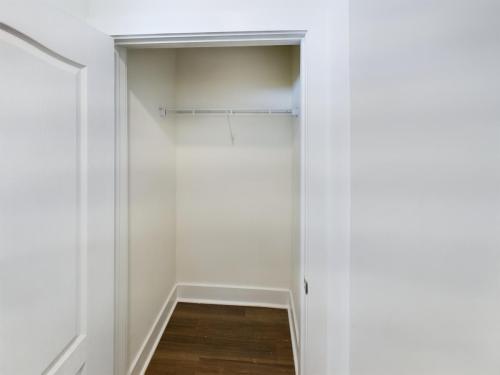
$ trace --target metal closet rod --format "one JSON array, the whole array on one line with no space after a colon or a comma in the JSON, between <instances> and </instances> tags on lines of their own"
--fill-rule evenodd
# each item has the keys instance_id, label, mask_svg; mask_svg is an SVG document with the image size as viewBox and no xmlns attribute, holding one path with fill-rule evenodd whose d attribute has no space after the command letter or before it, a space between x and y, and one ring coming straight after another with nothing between
<instances>
[{"instance_id":1,"label":"metal closet rod","mask_svg":"<svg viewBox=\"0 0 500 375\"><path fill-rule=\"evenodd\" d=\"M225 115L251 114L284 115L297 115L296 111L292 109L214 109L192 108L166 109L163 106L158 109L164 114L170 113L190 115L204 114Z\"/></svg>"}]
</instances>

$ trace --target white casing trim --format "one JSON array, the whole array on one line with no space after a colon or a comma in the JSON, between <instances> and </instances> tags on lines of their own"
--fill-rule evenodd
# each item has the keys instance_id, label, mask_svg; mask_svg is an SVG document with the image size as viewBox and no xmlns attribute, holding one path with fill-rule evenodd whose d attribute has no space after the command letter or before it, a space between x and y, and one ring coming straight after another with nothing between
<instances>
[{"instance_id":1,"label":"white casing trim","mask_svg":"<svg viewBox=\"0 0 500 375\"><path fill-rule=\"evenodd\" d=\"M205 47L252 46L279 45L298 45L306 34L306 30L289 30L287 31L270 31L236 32L203 33L199 34L195 33L181 34L183 33L169 34L133 35L114 35L115 45L120 46L126 46L132 48L151 47L160 48Z\"/></svg>"},{"instance_id":2,"label":"white casing trim","mask_svg":"<svg viewBox=\"0 0 500 375\"><path fill-rule=\"evenodd\" d=\"M115 119L116 123L115 154L115 176L116 180L115 193L115 317L115 362L114 375L123 375L127 373L128 359L128 331L129 279L128 275L129 261L128 230L128 201L129 197L128 190L128 111L122 109L127 109L128 98L127 81L127 48L115 48L115 68L116 72L115 95L116 106Z\"/></svg>"}]
</instances>

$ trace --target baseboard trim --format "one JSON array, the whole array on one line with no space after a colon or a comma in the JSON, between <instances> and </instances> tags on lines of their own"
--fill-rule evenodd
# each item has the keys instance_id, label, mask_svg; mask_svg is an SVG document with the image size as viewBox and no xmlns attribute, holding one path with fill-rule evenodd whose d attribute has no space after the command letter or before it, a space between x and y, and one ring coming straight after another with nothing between
<instances>
[{"instance_id":1,"label":"baseboard trim","mask_svg":"<svg viewBox=\"0 0 500 375\"><path fill-rule=\"evenodd\" d=\"M301 372L299 370L300 368L300 363L298 354L300 346L300 340L299 331L297 323L297 318L294 301L293 295L291 291L289 291L289 302L288 311L290 331L292 343L293 354L294 358L295 372L297 375Z\"/></svg>"},{"instance_id":2,"label":"baseboard trim","mask_svg":"<svg viewBox=\"0 0 500 375\"><path fill-rule=\"evenodd\" d=\"M299 328L297 322L297 315L296 313L294 299L292 291L290 289L289 294L289 306L291 311L292 323L294 330L297 347L300 343L300 339Z\"/></svg>"},{"instance_id":3,"label":"baseboard trim","mask_svg":"<svg viewBox=\"0 0 500 375\"><path fill-rule=\"evenodd\" d=\"M177 298L179 302L218 304L234 305L241 306L253 306L288 309L289 305L289 291L285 289L226 285L206 284L179 283L177 286Z\"/></svg>"},{"instance_id":4,"label":"baseboard trim","mask_svg":"<svg viewBox=\"0 0 500 375\"><path fill-rule=\"evenodd\" d=\"M293 326L293 320L292 315L291 308L288 308L287 310L289 323L291 339L292 348L294 364L295 372L296 375L298 375L298 371L299 367L297 351L297 346L295 334Z\"/></svg>"},{"instance_id":5,"label":"baseboard trim","mask_svg":"<svg viewBox=\"0 0 500 375\"><path fill-rule=\"evenodd\" d=\"M177 285L174 285L170 293L161 309L140 349L129 368L128 375L143 375L147 368L158 345L162 335L169 321L177 303Z\"/></svg>"}]
</instances>

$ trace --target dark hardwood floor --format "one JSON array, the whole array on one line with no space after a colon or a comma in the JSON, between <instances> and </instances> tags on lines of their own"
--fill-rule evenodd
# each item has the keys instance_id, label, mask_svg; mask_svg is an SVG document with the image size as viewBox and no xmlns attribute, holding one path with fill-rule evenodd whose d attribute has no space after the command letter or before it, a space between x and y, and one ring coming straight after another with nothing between
<instances>
[{"instance_id":1,"label":"dark hardwood floor","mask_svg":"<svg viewBox=\"0 0 500 375\"><path fill-rule=\"evenodd\" d=\"M278 309L182 303L178 303L146 372L147 375L207 375L211 374L224 375L294 375L294 366L287 310Z\"/></svg>"}]
</instances>

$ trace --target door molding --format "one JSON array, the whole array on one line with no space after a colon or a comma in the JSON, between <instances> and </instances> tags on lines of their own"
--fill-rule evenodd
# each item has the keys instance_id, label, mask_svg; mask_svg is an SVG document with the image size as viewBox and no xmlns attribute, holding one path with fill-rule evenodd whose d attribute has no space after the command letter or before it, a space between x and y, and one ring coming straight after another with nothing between
<instances>
[{"instance_id":1,"label":"door molding","mask_svg":"<svg viewBox=\"0 0 500 375\"><path fill-rule=\"evenodd\" d=\"M128 118L127 67L127 48L116 47L115 52L115 117L116 121L115 138L115 223L115 322L114 337L115 375L125 375L128 370L128 318L129 252L128 237L129 219L128 210L129 206L128 201Z\"/></svg>"},{"instance_id":2,"label":"door molding","mask_svg":"<svg viewBox=\"0 0 500 375\"><path fill-rule=\"evenodd\" d=\"M113 35L116 46L135 48L145 48L149 47L160 48L200 47L246 46L285 45L299 45L306 35L306 31L302 30L293 30L285 31L280 31L230 32L212 33L214 32L200 33L157 34L129 35Z\"/></svg>"},{"instance_id":3,"label":"door molding","mask_svg":"<svg viewBox=\"0 0 500 375\"><path fill-rule=\"evenodd\" d=\"M300 280L305 279L307 272L307 262L309 250L309 202L308 195L311 177L309 151L314 146L308 134L307 111L307 69L306 64L307 30L272 30L262 31L210 33L141 34L133 35L113 35L115 42L116 57L115 72L116 114L116 160L115 213L116 217L115 232L115 255L116 259L115 272L115 375L123 375L128 374L128 263L128 235L129 231L128 210L128 111L127 84L127 48L171 48L194 47L230 47L253 46L296 45L300 47L301 110L299 114L300 122L300 274ZM299 363L297 373L303 375L307 340L307 300L302 289L300 296L300 328L297 333L298 352L297 359ZM297 327L296 321L293 327Z\"/></svg>"}]
</instances>

